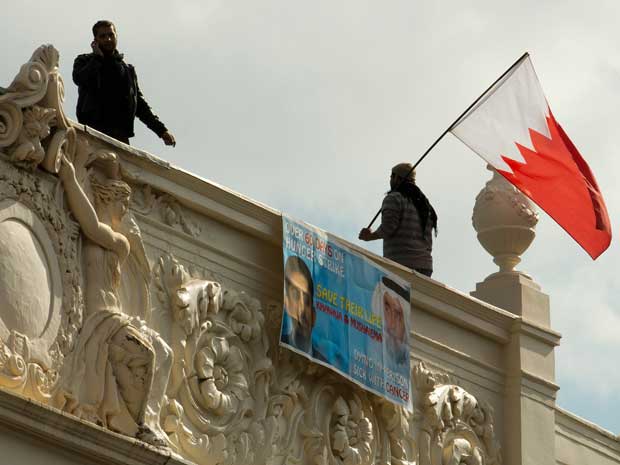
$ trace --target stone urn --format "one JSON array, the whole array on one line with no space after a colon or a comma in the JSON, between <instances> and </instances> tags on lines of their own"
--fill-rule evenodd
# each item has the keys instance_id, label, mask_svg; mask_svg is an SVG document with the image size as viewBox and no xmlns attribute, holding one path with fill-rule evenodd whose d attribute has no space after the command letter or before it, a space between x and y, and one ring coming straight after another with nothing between
<instances>
[{"instance_id":1,"label":"stone urn","mask_svg":"<svg viewBox=\"0 0 620 465\"><path fill-rule=\"evenodd\" d=\"M476 197L472 218L472 224L477 233L477 238L486 251L493 256L493 260L499 267L499 271L489 276L490 277L501 274L519 274L530 277L514 269L521 260L520 256L525 252L532 242L535 236L535 229L539 216L533 203L488 164L487 169L493 172L493 176Z\"/></svg>"}]
</instances>

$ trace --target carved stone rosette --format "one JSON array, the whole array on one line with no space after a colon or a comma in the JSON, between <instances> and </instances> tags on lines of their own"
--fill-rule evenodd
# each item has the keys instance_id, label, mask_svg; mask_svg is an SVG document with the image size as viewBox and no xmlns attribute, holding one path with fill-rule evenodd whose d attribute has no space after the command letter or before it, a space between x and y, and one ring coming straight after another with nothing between
<instances>
[{"instance_id":1,"label":"carved stone rosette","mask_svg":"<svg viewBox=\"0 0 620 465\"><path fill-rule=\"evenodd\" d=\"M172 257L163 257L156 272L160 300L169 307L172 317L171 344L175 357L167 393L169 400L167 410L163 415L163 427L178 452L199 463L256 463L256 456L265 453L257 445L267 433L264 422L267 406L264 402L271 370L271 360L266 356L267 347L262 329L263 319L259 302L242 293L222 289L219 283L194 278Z\"/></svg>"}]
</instances>

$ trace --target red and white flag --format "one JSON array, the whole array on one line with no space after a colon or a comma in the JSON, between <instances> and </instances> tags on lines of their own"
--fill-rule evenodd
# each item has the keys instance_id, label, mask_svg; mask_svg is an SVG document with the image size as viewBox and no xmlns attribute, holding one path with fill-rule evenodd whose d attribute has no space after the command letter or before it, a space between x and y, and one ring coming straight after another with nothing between
<instances>
[{"instance_id":1,"label":"red and white flag","mask_svg":"<svg viewBox=\"0 0 620 465\"><path fill-rule=\"evenodd\" d=\"M611 240L611 227L606 207L602 195L592 172L587 164L554 117L546 100L530 59L527 53L459 119L450 129L453 134L490 164L505 178L545 211L580 244L594 260L606 250Z\"/></svg>"}]
</instances>

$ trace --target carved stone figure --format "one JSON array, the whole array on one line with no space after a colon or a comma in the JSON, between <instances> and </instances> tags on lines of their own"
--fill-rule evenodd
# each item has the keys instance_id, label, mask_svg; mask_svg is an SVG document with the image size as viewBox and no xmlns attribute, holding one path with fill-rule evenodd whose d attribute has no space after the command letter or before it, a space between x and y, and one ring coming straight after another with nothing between
<instances>
[{"instance_id":1,"label":"carved stone figure","mask_svg":"<svg viewBox=\"0 0 620 465\"><path fill-rule=\"evenodd\" d=\"M94 198L94 208L77 180L73 164L64 157L59 174L64 186L70 208L79 223L86 238L83 249L86 278L86 309L85 320L75 349L65 362L58 398L60 407L71 413L116 431L154 443L163 444L145 423L145 415L153 383L155 351L149 337L132 323L129 316L123 313L118 292L121 280L121 267L131 252L129 240L120 232L122 221L129 205L130 187L121 180L90 178L90 185Z\"/></svg>"}]
</instances>

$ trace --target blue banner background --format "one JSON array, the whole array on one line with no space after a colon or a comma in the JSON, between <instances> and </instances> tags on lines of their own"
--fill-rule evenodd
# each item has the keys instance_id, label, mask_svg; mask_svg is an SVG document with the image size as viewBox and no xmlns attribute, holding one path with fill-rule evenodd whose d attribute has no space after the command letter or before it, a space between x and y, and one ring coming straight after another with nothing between
<instances>
[{"instance_id":1,"label":"blue banner background","mask_svg":"<svg viewBox=\"0 0 620 465\"><path fill-rule=\"evenodd\" d=\"M283 216L283 256L285 268L284 293L284 307L280 339L280 344L337 372L366 389L411 410L411 397L409 347L410 285L385 269L370 261L327 233L304 223ZM384 307L393 311L387 319Z\"/></svg>"}]
</instances>

